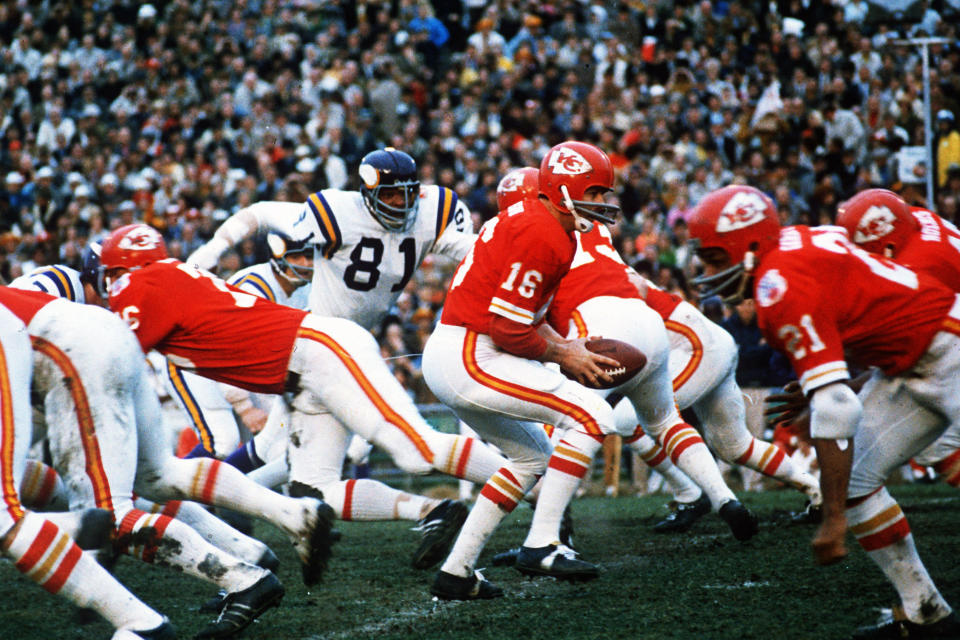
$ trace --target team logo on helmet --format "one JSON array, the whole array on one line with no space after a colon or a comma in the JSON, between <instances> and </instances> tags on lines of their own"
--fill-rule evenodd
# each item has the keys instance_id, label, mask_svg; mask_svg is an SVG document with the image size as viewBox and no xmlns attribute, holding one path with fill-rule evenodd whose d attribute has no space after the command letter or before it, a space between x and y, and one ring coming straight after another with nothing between
<instances>
[{"instance_id":1,"label":"team logo on helmet","mask_svg":"<svg viewBox=\"0 0 960 640\"><path fill-rule=\"evenodd\" d=\"M547 164L555 175L578 175L590 172L594 169L590 164L579 152L567 147L558 147L553 150Z\"/></svg>"},{"instance_id":2,"label":"team logo on helmet","mask_svg":"<svg viewBox=\"0 0 960 640\"><path fill-rule=\"evenodd\" d=\"M499 186L499 190L503 192L513 192L517 191L522 187L523 177L520 172L513 172L504 177Z\"/></svg>"},{"instance_id":3,"label":"team logo on helmet","mask_svg":"<svg viewBox=\"0 0 960 640\"><path fill-rule=\"evenodd\" d=\"M762 307L769 307L782 300L787 290L787 282L777 269L772 269L764 274L757 286L757 303Z\"/></svg>"},{"instance_id":4,"label":"team logo on helmet","mask_svg":"<svg viewBox=\"0 0 960 640\"><path fill-rule=\"evenodd\" d=\"M896 221L896 216L887 206L871 205L861 218L854 232L853 241L858 244L879 240L894 231L894 224Z\"/></svg>"},{"instance_id":5,"label":"team logo on helmet","mask_svg":"<svg viewBox=\"0 0 960 640\"><path fill-rule=\"evenodd\" d=\"M723 233L742 229L764 221L766 217L765 213L767 206L762 197L756 193L740 191L733 194L724 206L718 218L716 229L717 233Z\"/></svg>"},{"instance_id":6,"label":"team logo on helmet","mask_svg":"<svg viewBox=\"0 0 960 640\"><path fill-rule=\"evenodd\" d=\"M379 182L379 171L374 167L369 164L361 164L358 171L361 178L367 188L375 188Z\"/></svg>"},{"instance_id":7,"label":"team logo on helmet","mask_svg":"<svg viewBox=\"0 0 960 640\"><path fill-rule=\"evenodd\" d=\"M154 250L161 246L163 242L161 235L154 228L143 225L131 230L120 239L118 245L118 249L136 251Z\"/></svg>"}]
</instances>

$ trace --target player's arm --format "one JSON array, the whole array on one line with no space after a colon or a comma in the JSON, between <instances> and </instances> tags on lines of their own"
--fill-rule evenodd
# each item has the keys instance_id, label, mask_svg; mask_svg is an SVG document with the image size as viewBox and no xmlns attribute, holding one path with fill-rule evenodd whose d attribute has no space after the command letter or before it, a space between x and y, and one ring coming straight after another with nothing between
<instances>
[{"instance_id":1,"label":"player's arm","mask_svg":"<svg viewBox=\"0 0 960 640\"><path fill-rule=\"evenodd\" d=\"M471 213L463 201L458 199L457 204L452 215L452 219L437 239L431 251L438 254L447 256L459 262L469 252L475 243L478 236L472 232L472 220Z\"/></svg>"},{"instance_id":2,"label":"player's arm","mask_svg":"<svg viewBox=\"0 0 960 640\"><path fill-rule=\"evenodd\" d=\"M230 404L234 411L251 433L258 434L266 424L268 413L254 405L249 391L234 386L221 383L219 386L225 398Z\"/></svg>"},{"instance_id":3,"label":"player's arm","mask_svg":"<svg viewBox=\"0 0 960 640\"><path fill-rule=\"evenodd\" d=\"M211 270L215 268L221 255L228 249L238 244L262 230L277 230L287 232L293 222L304 210L304 204L276 201L265 201L253 204L240 210L229 218L216 230L212 239L192 253L187 259L187 263L203 269Z\"/></svg>"}]
</instances>

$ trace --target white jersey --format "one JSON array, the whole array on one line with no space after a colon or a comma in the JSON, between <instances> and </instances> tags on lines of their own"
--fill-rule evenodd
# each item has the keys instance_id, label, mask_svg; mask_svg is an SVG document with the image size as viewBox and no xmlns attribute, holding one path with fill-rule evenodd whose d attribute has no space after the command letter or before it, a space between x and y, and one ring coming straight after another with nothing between
<instances>
[{"instance_id":1,"label":"white jersey","mask_svg":"<svg viewBox=\"0 0 960 640\"><path fill-rule=\"evenodd\" d=\"M259 297L278 304L298 309L307 309L309 286L298 287L289 297L284 291L270 263L259 263L241 270L237 272L227 280L228 283Z\"/></svg>"},{"instance_id":2,"label":"white jersey","mask_svg":"<svg viewBox=\"0 0 960 640\"><path fill-rule=\"evenodd\" d=\"M36 268L29 273L19 277L12 281L9 286L25 290L36 290L74 302L85 303L84 289L80 279L80 273L74 269L63 265L50 265Z\"/></svg>"}]
</instances>

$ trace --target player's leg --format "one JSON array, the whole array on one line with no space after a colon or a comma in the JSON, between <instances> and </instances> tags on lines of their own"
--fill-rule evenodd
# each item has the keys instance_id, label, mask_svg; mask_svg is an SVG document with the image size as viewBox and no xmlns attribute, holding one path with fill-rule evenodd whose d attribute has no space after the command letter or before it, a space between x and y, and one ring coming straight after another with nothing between
<instances>
[{"instance_id":1,"label":"player's leg","mask_svg":"<svg viewBox=\"0 0 960 640\"><path fill-rule=\"evenodd\" d=\"M24 472L19 485L20 498L23 506L35 511L66 511L69 507L69 497L62 479L55 469L38 460L26 459L24 467Z\"/></svg>"},{"instance_id":2,"label":"player's leg","mask_svg":"<svg viewBox=\"0 0 960 640\"><path fill-rule=\"evenodd\" d=\"M808 473L796 467L784 451L775 445L751 435L746 426L744 416L745 410L743 396L732 371L723 381L699 399L693 407L703 424L704 437L711 448L725 461L742 465L792 486L806 494L815 506L822 502L818 481Z\"/></svg>"},{"instance_id":3,"label":"player's leg","mask_svg":"<svg viewBox=\"0 0 960 640\"><path fill-rule=\"evenodd\" d=\"M960 487L960 423L955 422L934 442L913 458L920 466L931 466L946 483L954 487Z\"/></svg>"},{"instance_id":4,"label":"player's leg","mask_svg":"<svg viewBox=\"0 0 960 640\"><path fill-rule=\"evenodd\" d=\"M200 443L185 457L212 457L223 458L233 453L240 444L240 432L231 405L225 398L217 382L181 369L168 360L164 378L170 394L183 408L197 434Z\"/></svg>"},{"instance_id":5,"label":"player's leg","mask_svg":"<svg viewBox=\"0 0 960 640\"><path fill-rule=\"evenodd\" d=\"M412 401L382 360L376 342L366 330L347 320L307 316L302 325L290 366L300 377L301 392L294 399L294 409L309 413L331 412L346 427L372 444L386 450L401 468L412 473L426 473L432 470L483 483L505 462L501 456L478 440L463 436L438 432L427 424Z\"/></svg>"},{"instance_id":6,"label":"player's leg","mask_svg":"<svg viewBox=\"0 0 960 640\"><path fill-rule=\"evenodd\" d=\"M88 554L84 554L73 540L41 515L25 511L19 502L16 487L23 473L25 458L31 436L30 389L32 357L30 343L23 325L4 308L0 306L0 452L0 484L4 487L0 517L0 551L12 560L17 570L52 593L60 594L80 606L93 608L118 629L157 631L158 637L171 638L174 631L164 617L141 602L121 585Z\"/></svg>"},{"instance_id":7,"label":"player's leg","mask_svg":"<svg viewBox=\"0 0 960 640\"><path fill-rule=\"evenodd\" d=\"M909 380L888 378L877 372L867 383L859 394L864 406L863 418L853 441L854 456L849 486L847 515L848 525L860 545L878 565L897 591L907 621L923 625L935 623L946 618L951 610L930 577L917 552L909 525L900 507L884 487L885 479L913 455L939 436L946 426L942 405L935 411L922 405ZM956 377L933 380L933 384L949 379L955 388Z\"/></svg>"}]
</instances>

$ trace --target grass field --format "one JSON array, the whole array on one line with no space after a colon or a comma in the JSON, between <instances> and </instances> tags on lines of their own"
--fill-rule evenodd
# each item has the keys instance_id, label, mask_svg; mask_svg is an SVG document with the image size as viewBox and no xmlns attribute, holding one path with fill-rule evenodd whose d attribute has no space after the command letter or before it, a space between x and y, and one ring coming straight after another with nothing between
<instances>
[{"instance_id":1,"label":"grass field","mask_svg":"<svg viewBox=\"0 0 960 640\"><path fill-rule=\"evenodd\" d=\"M892 605L895 595L877 568L849 537L851 556L839 565L820 569L813 564L808 544L814 528L789 524L787 511L801 507L802 497L788 490L740 494L761 519L761 531L751 542L737 543L717 516L707 516L688 534L674 537L654 536L649 527L665 514L663 496L577 499L574 503L576 543L586 559L600 563L605 571L597 581L580 585L525 578L510 568L489 568L484 575L504 588L508 596L498 600L463 603L433 602L427 591L433 572L415 572L408 564L418 536L406 523L339 523L344 536L321 586L309 592L300 583L298 566L289 546L275 529L258 523L257 534L271 545L284 562L279 573L288 590L281 608L269 611L243 634L243 638L298 640L373 638L384 640L396 638L475 640L510 638L563 640L592 638L787 639L823 640L847 637L854 627L874 621L878 608ZM960 522L960 492L943 485L902 485L893 488L908 517L929 570L949 601L960 605L960 546L957 535ZM72 605L37 588L5 562L0 565L0 638L22 640L61 638L100 639L110 637L111 629L104 621L78 626ZM208 620L196 607L216 591L210 584L123 558L115 571L120 579L147 602L170 617L182 638L192 637ZM532 512L522 506L497 532L481 560L522 541Z\"/></svg>"}]
</instances>

